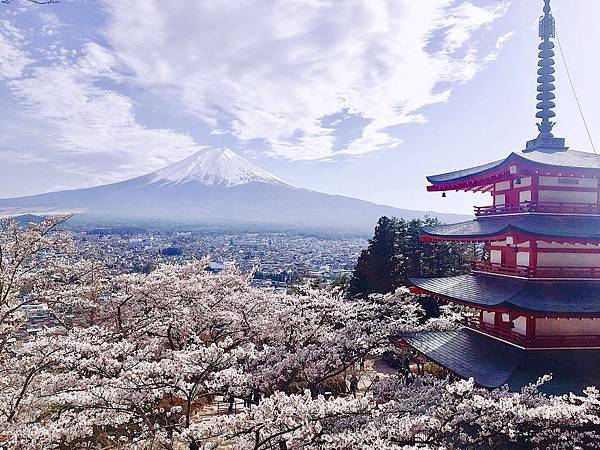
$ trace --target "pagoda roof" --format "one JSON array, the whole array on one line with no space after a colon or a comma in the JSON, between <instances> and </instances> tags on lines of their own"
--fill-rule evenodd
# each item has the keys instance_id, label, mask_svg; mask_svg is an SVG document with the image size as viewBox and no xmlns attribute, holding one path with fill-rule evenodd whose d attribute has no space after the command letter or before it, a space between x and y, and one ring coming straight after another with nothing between
<instances>
[{"instance_id":1,"label":"pagoda roof","mask_svg":"<svg viewBox=\"0 0 600 450\"><path fill-rule=\"evenodd\" d=\"M518 390L528 384L532 383L545 374L552 374L553 379L541 386L540 391L552 394L562 394L570 392L580 393L587 387L597 384L600 380L600 366L597 362L600 357L600 350L536 351L527 351L466 328L456 330L446 331L426 332L401 336L411 346L424 354L430 359L463 378L473 378L477 385L490 388L496 388L507 384L512 391Z\"/></svg>"},{"instance_id":2,"label":"pagoda roof","mask_svg":"<svg viewBox=\"0 0 600 450\"><path fill-rule=\"evenodd\" d=\"M510 234L518 234L543 238L559 238L563 240L586 241L600 241L600 216L558 216L527 214L498 218L484 218L453 224L426 227L422 228L422 234L425 239L448 240L487 240Z\"/></svg>"},{"instance_id":3,"label":"pagoda roof","mask_svg":"<svg viewBox=\"0 0 600 450\"><path fill-rule=\"evenodd\" d=\"M597 316L600 312L600 281L543 281L519 279L482 274L468 274L453 277L437 278L415 278L408 280L416 287L428 293L449 298L463 304L480 308L521 310L533 313L552 315Z\"/></svg>"},{"instance_id":4,"label":"pagoda roof","mask_svg":"<svg viewBox=\"0 0 600 450\"><path fill-rule=\"evenodd\" d=\"M481 165L461 170L436 175L428 176L427 179L430 183L435 184L453 183L463 181L470 178L475 178L494 173L505 167L515 162L519 162L531 165L567 169L591 169L600 170L600 162L597 156L593 153L570 150L547 151L539 150L534 151L525 151L517 153L513 152L504 159Z\"/></svg>"}]
</instances>

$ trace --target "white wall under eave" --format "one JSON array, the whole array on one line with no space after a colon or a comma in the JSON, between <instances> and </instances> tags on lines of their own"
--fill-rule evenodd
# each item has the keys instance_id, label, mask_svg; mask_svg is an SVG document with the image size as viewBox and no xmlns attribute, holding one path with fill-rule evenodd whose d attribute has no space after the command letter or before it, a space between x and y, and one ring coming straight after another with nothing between
<instances>
[{"instance_id":1,"label":"white wall under eave","mask_svg":"<svg viewBox=\"0 0 600 450\"><path fill-rule=\"evenodd\" d=\"M570 186L588 188L596 188L598 185L598 180L591 178L558 177L540 176L539 179L539 186Z\"/></svg>"},{"instance_id":2,"label":"white wall under eave","mask_svg":"<svg viewBox=\"0 0 600 450\"><path fill-rule=\"evenodd\" d=\"M581 319L577 318L570 319L566 318L535 318L535 332L536 336L550 336L573 335L595 335L600 334L600 319L585 318Z\"/></svg>"},{"instance_id":3,"label":"white wall under eave","mask_svg":"<svg viewBox=\"0 0 600 450\"><path fill-rule=\"evenodd\" d=\"M508 245L508 244L505 238L504 240L499 241L495 241L489 242L493 246L499 246L504 247ZM520 243L519 244L518 242L517 247L522 248L526 248L530 247L530 241L525 241Z\"/></svg>"},{"instance_id":4,"label":"white wall under eave","mask_svg":"<svg viewBox=\"0 0 600 450\"><path fill-rule=\"evenodd\" d=\"M537 258L537 267L600 267L600 253L538 253Z\"/></svg>"},{"instance_id":5,"label":"white wall under eave","mask_svg":"<svg viewBox=\"0 0 600 450\"><path fill-rule=\"evenodd\" d=\"M600 249L600 245L589 244L573 243L562 243L539 241L538 239L537 243L537 247L540 248L564 249Z\"/></svg>"},{"instance_id":6,"label":"white wall under eave","mask_svg":"<svg viewBox=\"0 0 600 450\"><path fill-rule=\"evenodd\" d=\"M574 203L597 204L598 200L598 196L597 192L581 191L561 191L549 190L543 189L545 190L539 190L538 195L538 201L541 203L550 203L554 202L565 203Z\"/></svg>"}]
</instances>

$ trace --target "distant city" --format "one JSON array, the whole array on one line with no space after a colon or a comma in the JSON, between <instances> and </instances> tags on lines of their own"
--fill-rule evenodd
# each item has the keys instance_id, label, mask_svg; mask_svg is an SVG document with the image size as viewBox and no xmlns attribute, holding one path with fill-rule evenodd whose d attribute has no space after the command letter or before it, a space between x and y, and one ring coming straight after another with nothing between
<instances>
[{"instance_id":1,"label":"distant city","mask_svg":"<svg viewBox=\"0 0 600 450\"><path fill-rule=\"evenodd\" d=\"M148 272L157 265L164 262L197 259L209 256L211 260L208 269L216 271L234 267L245 273L254 271L254 285L283 289L301 279L310 278L328 282L352 272L360 253L367 245L367 240L355 237L323 237L281 232L229 233L211 233L192 231L149 230L133 228L97 228L72 231L80 251L86 256L101 258L106 265L112 268L128 271Z\"/></svg>"}]
</instances>

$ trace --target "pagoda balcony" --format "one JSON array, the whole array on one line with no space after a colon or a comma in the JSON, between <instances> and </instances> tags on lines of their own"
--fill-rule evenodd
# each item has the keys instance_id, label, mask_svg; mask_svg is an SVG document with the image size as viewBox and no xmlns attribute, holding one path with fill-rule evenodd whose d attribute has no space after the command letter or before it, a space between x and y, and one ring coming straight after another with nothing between
<instances>
[{"instance_id":1,"label":"pagoda balcony","mask_svg":"<svg viewBox=\"0 0 600 450\"><path fill-rule=\"evenodd\" d=\"M596 203L570 203L548 202L539 202L528 201L513 205L501 205L479 206L474 207L476 217L481 217L497 215L527 213L539 213L562 214L589 215L600 215L600 206Z\"/></svg>"},{"instance_id":2,"label":"pagoda balcony","mask_svg":"<svg viewBox=\"0 0 600 450\"><path fill-rule=\"evenodd\" d=\"M526 266L510 265L494 263L487 261L471 261L471 270L474 272L489 273L526 278L573 279L600 279L600 267L545 267L531 268Z\"/></svg>"},{"instance_id":3,"label":"pagoda balcony","mask_svg":"<svg viewBox=\"0 0 600 450\"><path fill-rule=\"evenodd\" d=\"M548 348L596 348L600 347L600 335L547 335L527 336L513 331L507 326L499 326L483 322L476 316L469 316L463 321L463 325L474 330L515 344L522 347L535 349ZM575 318L570 320L579 320Z\"/></svg>"},{"instance_id":4,"label":"pagoda balcony","mask_svg":"<svg viewBox=\"0 0 600 450\"><path fill-rule=\"evenodd\" d=\"M468 316L463 320L463 325L467 327L491 336L499 338L503 340L509 341L521 346L526 347L531 346L533 341L530 337L513 332L510 328L493 325L480 321L479 316Z\"/></svg>"},{"instance_id":5,"label":"pagoda balcony","mask_svg":"<svg viewBox=\"0 0 600 450\"><path fill-rule=\"evenodd\" d=\"M530 268L526 266L508 265L476 260L477 261L471 261L471 270L474 272L481 272L514 276L530 278L533 277L533 272Z\"/></svg>"}]
</instances>

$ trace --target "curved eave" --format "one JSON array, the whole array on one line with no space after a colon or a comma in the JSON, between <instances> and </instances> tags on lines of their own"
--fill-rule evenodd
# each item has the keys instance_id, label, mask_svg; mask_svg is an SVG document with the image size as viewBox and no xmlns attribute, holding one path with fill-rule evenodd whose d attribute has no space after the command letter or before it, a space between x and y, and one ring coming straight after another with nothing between
<instances>
[{"instance_id":1,"label":"curved eave","mask_svg":"<svg viewBox=\"0 0 600 450\"><path fill-rule=\"evenodd\" d=\"M408 281L417 288L419 292L439 298L443 300L480 309L500 311L519 311L537 316L550 317L600 317L600 303L597 299L600 295L600 282L594 281L545 281L509 279L492 275L478 275L470 274L443 278L412 278Z\"/></svg>"},{"instance_id":2,"label":"curved eave","mask_svg":"<svg viewBox=\"0 0 600 450\"><path fill-rule=\"evenodd\" d=\"M422 228L421 240L426 241L452 241L477 242L501 239L507 236L520 237L527 239L538 238L542 240L572 242L591 243L600 242L600 217L564 217L525 215L522 216L499 218L485 218L448 225L435 226Z\"/></svg>"},{"instance_id":3,"label":"curved eave","mask_svg":"<svg viewBox=\"0 0 600 450\"><path fill-rule=\"evenodd\" d=\"M478 166L467 168L469 169L458 170L451 172L443 173L436 175L431 175L427 177L427 181L434 185L442 185L455 183L492 175L499 171L504 166L509 163L514 153L512 153L507 157L500 160Z\"/></svg>"},{"instance_id":4,"label":"curved eave","mask_svg":"<svg viewBox=\"0 0 600 450\"><path fill-rule=\"evenodd\" d=\"M454 297L444 295L421 288L411 289L411 292L422 295L426 295L437 298L443 301L482 310L498 312L508 312L510 311L533 315L541 315L545 317L581 317L594 316L598 314L593 312L584 314L571 312L558 313L547 311L540 311L535 309L525 308L516 305L509 302L501 302L492 305L488 304L484 304L472 301L468 301ZM409 281L414 284L412 280Z\"/></svg>"},{"instance_id":5,"label":"curved eave","mask_svg":"<svg viewBox=\"0 0 600 450\"><path fill-rule=\"evenodd\" d=\"M540 171L574 173L578 175L591 174L600 175L600 160L590 153L567 150L568 151L550 153L544 152L512 153L504 159L466 169L425 177L432 184L426 188L430 191L467 190L477 186L500 181L507 178L510 165L517 163L521 169L536 170ZM559 163L570 159L571 163ZM553 158L559 164L551 162Z\"/></svg>"},{"instance_id":6,"label":"curved eave","mask_svg":"<svg viewBox=\"0 0 600 450\"><path fill-rule=\"evenodd\" d=\"M549 242L574 243L596 243L600 242L600 237L585 237L562 234L535 233L529 232L513 226L508 226L496 232L476 234L460 234L452 235L429 233L422 229L421 241L426 242L444 242L448 241L469 243L474 242L487 242L491 240L501 240L509 236L523 240L536 239Z\"/></svg>"}]
</instances>

